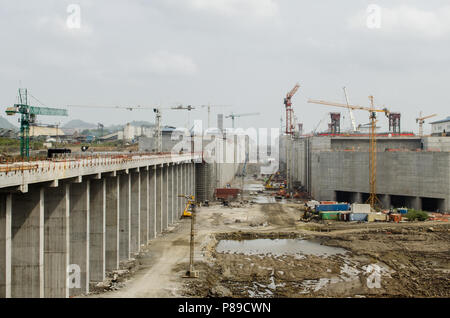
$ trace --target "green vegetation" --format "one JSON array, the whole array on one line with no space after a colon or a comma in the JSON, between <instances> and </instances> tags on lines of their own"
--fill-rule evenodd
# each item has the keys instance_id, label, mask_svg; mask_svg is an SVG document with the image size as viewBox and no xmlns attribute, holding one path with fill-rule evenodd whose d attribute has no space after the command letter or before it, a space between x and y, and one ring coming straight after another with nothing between
<instances>
[{"instance_id":1,"label":"green vegetation","mask_svg":"<svg viewBox=\"0 0 450 318\"><path fill-rule=\"evenodd\" d=\"M429 217L428 213L422 211L410 209L406 215L404 216L407 217L409 221L416 221L414 220L422 221L426 221Z\"/></svg>"},{"instance_id":2,"label":"green vegetation","mask_svg":"<svg viewBox=\"0 0 450 318\"><path fill-rule=\"evenodd\" d=\"M17 153L15 152L20 152L20 140L18 139L0 137L0 152L8 154ZM39 141L34 140L30 141L30 149L35 150L39 150L44 149L43 143L40 141Z\"/></svg>"}]
</instances>

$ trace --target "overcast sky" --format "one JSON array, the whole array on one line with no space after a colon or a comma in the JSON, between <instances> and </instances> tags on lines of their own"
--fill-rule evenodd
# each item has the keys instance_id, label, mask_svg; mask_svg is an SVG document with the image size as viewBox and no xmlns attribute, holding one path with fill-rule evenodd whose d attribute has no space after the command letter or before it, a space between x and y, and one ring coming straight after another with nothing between
<instances>
[{"instance_id":1,"label":"overcast sky","mask_svg":"<svg viewBox=\"0 0 450 318\"><path fill-rule=\"evenodd\" d=\"M2 111L15 102L18 86L26 87L44 104L54 107L74 104L93 105L154 106L171 107L178 103L195 105L212 104L233 106L229 108L214 108L214 122L218 111L239 113L260 112L261 116L241 118L237 125L245 127L279 127L285 94L298 82L303 86L293 100L296 115L307 131L314 129L323 118L321 129L325 129L328 118L324 119L327 113L341 109L305 103L308 98L345 102L342 87L347 86L351 104L368 105L368 95L374 94L376 104L403 113L402 129L418 131L415 119L422 110L424 114L439 113L438 119L450 116L449 76L450 72L450 2L442 0L337 1L333 0L302 1L294 0L85 0L74 1L50 0L29 1L16 0L0 0L0 103ZM71 119L80 119L94 123L116 124L134 120L155 121L151 111L124 111L108 109L69 109ZM367 24L367 7L376 3L381 9L381 28L369 28ZM81 11L81 29L68 28L67 20L71 14L66 11L71 3L79 4ZM167 110L163 115L164 124L186 125L187 113ZM191 122L196 118L207 120L205 109L190 113ZM367 112L356 112L357 122L363 124L369 122ZM41 122L51 123L66 122L66 118L40 117ZM387 120L381 117L380 125L386 127ZM343 127L350 127L346 114ZM18 119L8 118L16 124Z\"/></svg>"}]
</instances>

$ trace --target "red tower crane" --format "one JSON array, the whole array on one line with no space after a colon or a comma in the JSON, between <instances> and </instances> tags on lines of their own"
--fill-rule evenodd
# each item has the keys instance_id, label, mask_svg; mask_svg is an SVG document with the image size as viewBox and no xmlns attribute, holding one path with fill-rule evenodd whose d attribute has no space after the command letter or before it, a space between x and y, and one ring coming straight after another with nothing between
<instances>
[{"instance_id":1,"label":"red tower crane","mask_svg":"<svg viewBox=\"0 0 450 318\"><path fill-rule=\"evenodd\" d=\"M300 85L296 84L294 88L289 92L284 100L284 102L286 109L286 134L294 135L294 112L292 106L292 100L291 102L292 97L296 94L300 87Z\"/></svg>"}]
</instances>

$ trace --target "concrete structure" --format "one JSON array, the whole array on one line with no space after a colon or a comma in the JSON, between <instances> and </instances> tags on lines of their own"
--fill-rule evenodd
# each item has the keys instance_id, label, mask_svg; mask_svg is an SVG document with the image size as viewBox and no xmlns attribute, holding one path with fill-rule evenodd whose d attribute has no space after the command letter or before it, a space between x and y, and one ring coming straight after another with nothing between
<instances>
[{"instance_id":1,"label":"concrete structure","mask_svg":"<svg viewBox=\"0 0 450 318\"><path fill-rule=\"evenodd\" d=\"M437 121L431 123L432 127L432 135L440 135L444 134L448 136L450 135L450 116L443 120Z\"/></svg>"},{"instance_id":2,"label":"concrete structure","mask_svg":"<svg viewBox=\"0 0 450 318\"><path fill-rule=\"evenodd\" d=\"M121 134L117 135L120 140L131 141L135 140L139 137L143 136L148 137L150 137L154 135L154 127L142 126L135 126L130 123L126 124Z\"/></svg>"},{"instance_id":3,"label":"concrete structure","mask_svg":"<svg viewBox=\"0 0 450 318\"><path fill-rule=\"evenodd\" d=\"M450 211L450 138L441 137L379 137L377 144L377 190L379 197L385 208L402 206L430 211ZM330 200L347 201L353 203L363 203L367 200L369 193L369 137L306 137L289 141L291 157L289 171L293 185L301 186L317 200Z\"/></svg>"},{"instance_id":4,"label":"concrete structure","mask_svg":"<svg viewBox=\"0 0 450 318\"><path fill-rule=\"evenodd\" d=\"M118 270L120 261L127 261L140 251L141 247L165 230L181 216L184 201L177 198L178 194L195 195L195 165L192 161L198 159L194 154L170 156L119 156L56 162L52 161L33 162L15 166L0 165L0 297L69 297L89 292L89 283L103 281L107 271Z\"/></svg>"}]
</instances>

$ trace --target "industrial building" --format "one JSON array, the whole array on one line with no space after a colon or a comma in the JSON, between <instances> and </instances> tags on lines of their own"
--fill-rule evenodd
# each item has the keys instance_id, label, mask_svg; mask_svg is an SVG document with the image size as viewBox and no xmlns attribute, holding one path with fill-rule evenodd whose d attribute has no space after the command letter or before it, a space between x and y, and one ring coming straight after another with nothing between
<instances>
[{"instance_id":1,"label":"industrial building","mask_svg":"<svg viewBox=\"0 0 450 318\"><path fill-rule=\"evenodd\" d=\"M437 121L430 123L432 127L432 135L436 136L442 136L442 135L446 136L450 136L450 116L443 120Z\"/></svg>"}]
</instances>

